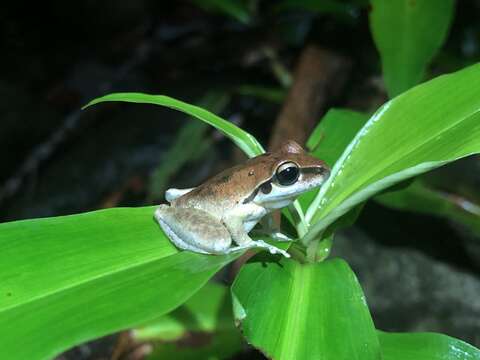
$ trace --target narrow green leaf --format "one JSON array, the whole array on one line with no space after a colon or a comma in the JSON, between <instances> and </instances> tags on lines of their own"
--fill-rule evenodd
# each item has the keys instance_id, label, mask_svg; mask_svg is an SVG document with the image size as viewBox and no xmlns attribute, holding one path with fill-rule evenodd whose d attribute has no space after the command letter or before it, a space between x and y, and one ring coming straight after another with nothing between
<instances>
[{"instance_id":1,"label":"narrow green leaf","mask_svg":"<svg viewBox=\"0 0 480 360\"><path fill-rule=\"evenodd\" d=\"M162 198L168 182L171 176L176 173L188 162L201 157L211 145L211 141L208 140L205 135L208 129L208 125L203 122L195 122L186 122L180 130L175 138L174 142L164 155L164 159L175 159L175 161L160 161L151 178L149 188L150 198L155 199ZM229 100L229 96L223 93L219 93L211 91L200 99L198 106L204 107L213 112L221 111L225 107Z\"/></svg>"},{"instance_id":2,"label":"narrow green leaf","mask_svg":"<svg viewBox=\"0 0 480 360\"><path fill-rule=\"evenodd\" d=\"M174 143L167 149L161 159L175 159L175 161L164 161L160 160L150 179L149 194L151 199L162 199L172 176L179 172L189 162L193 162L195 157L205 156L206 150L212 146L211 141L205 136L209 128L208 125L202 122L186 122L178 132L175 137Z\"/></svg>"},{"instance_id":3,"label":"narrow green leaf","mask_svg":"<svg viewBox=\"0 0 480 360\"><path fill-rule=\"evenodd\" d=\"M200 107L177 100L167 96L159 95L153 95L138 93L114 93L94 99L86 105L83 109L102 102L111 102L115 101L136 103L153 104L168 107L185 113L207 123L220 131L229 138L243 151L250 157L259 155L265 152L261 144L250 134L228 121Z\"/></svg>"},{"instance_id":4,"label":"narrow green leaf","mask_svg":"<svg viewBox=\"0 0 480 360\"><path fill-rule=\"evenodd\" d=\"M320 232L353 207L379 192L401 181L466 156L480 152L480 95L480 65L477 64L456 73L442 76L414 88L387 103L374 114L350 144L335 165L330 177L321 189L306 214L307 223L313 224L305 237L307 242L313 240Z\"/></svg>"},{"instance_id":5,"label":"narrow green leaf","mask_svg":"<svg viewBox=\"0 0 480 360\"><path fill-rule=\"evenodd\" d=\"M249 343L261 350L267 357L275 359L316 359L333 360L342 359L361 360L380 359L380 350L376 332L362 291L354 274L343 260L335 259L313 264L302 264L285 258L275 262L261 254L242 267L232 288L235 318L240 325L243 333Z\"/></svg>"},{"instance_id":6,"label":"narrow green leaf","mask_svg":"<svg viewBox=\"0 0 480 360\"><path fill-rule=\"evenodd\" d=\"M389 333L378 331L378 335L382 350L383 360L480 360L480 350L462 341L442 334L430 333Z\"/></svg>"},{"instance_id":7,"label":"narrow green leaf","mask_svg":"<svg viewBox=\"0 0 480 360\"><path fill-rule=\"evenodd\" d=\"M437 216L453 220L468 227L473 232L480 237L480 206L458 195L448 193L431 188L421 180L416 180L409 186L402 190L389 192L375 197L375 201L385 206L398 210L409 211Z\"/></svg>"},{"instance_id":8,"label":"narrow green leaf","mask_svg":"<svg viewBox=\"0 0 480 360\"><path fill-rule=\"evenodd\" d=\"M8 354L9 359L48 359L75 344L140 324L172 310L184 302L207 282L218 270L237 256L210 256L178 251L165 236L153 218L154 207L138 208L117 208L69 216L19 221L0 224L0 344L1 354Z\"/></svg>"},{"instance_id":9,"label":"narrow green leaf","mask_svg":"<svg viewBox=\"0 0 480 360\"><path fill-rule=\"evenodd\" d=\"M390 97L396 96L422 81L426 67L445 40L452 18L454 7L454 0L371 0L370 23L371 31L376 45L381 55L384 79Z\"/></svg>"}]
</instances>

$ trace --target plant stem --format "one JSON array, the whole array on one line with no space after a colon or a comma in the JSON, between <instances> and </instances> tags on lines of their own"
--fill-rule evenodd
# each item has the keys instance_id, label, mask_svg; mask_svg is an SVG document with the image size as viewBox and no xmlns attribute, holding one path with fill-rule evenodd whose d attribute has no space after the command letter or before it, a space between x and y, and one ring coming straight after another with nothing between
<instances>
[{"instance_id":1,"label":"plant stem","mask_svg":"<svg viewBox=\"0 0 480 360\"><path fill-rule=\"evenodd\" d=\"M322 238L321 233L318 238L308 243L306 247L306 258L308 262L320 262L325 260L330 255L331 249L333 242L333 234L323 239Z\"/></svg>"},{"instance_id":2,"label":"plant stem","mask_svg":"<svg viewBox=\"0 0 480 360\"><path fill-rule=\"evenodd\" d=\"M299 238L301 238L307 233L308 229L308 224L306 221L304 213L298 200L293 201L293 209L294 207L296 214L297 212L298 221L296 225L297 233Z\"/></svg>"}]
</instances>

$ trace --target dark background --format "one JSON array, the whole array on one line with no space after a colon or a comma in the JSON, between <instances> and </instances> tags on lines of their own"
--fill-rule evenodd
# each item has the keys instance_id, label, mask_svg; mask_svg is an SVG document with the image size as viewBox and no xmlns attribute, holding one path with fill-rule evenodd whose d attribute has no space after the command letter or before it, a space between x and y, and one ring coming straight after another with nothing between
<instances>
[{"instance_id":1,"label":"dark background","mask_svg":"<svg viewBox=\"0 0 480 360\"><path fill-rule=\"evenodd\" d=\"M311 44L347 59L351 65L341 90L334 96L327 96L322 114L332 106L371 111L387 99L381 80L381 66L368 27L368 6L354 6L346 13L321 13L298 9L278 10L270 2L260 1L252 24L245 25L224 14L203 9L188 1L163 2L137 1L30 2L10 2L0 8L0 221L70 214L111 206L139 206L162 201L162 197L151 191L152 174L161 166L178 160L166 157L180 130L190 119L173 111L146 105L108 104L82 111L80 107L97 96L116 91L131 91L170 95L189 102L196 102L211 92L228 94L228 101L219 114L234 121L253 134L264 144L268 143L282 103L257 96L248 96L236 90L240 85L259 85L283 91L278 77L272 69L275 62L292 72L304 47ZM388 209L374 202L368 202L356 225L340 234L335 244L336 253L348 259L362 282L377 327L394 331L440 331L480 346L480 245L478 235L459 223L443 218ZM427 77L453 71L478 61L480 53L480 1L458 1L455 17L446 44L432 62ZM199 157L182 165L177 171L164 179L166 186L185 187L194 186L216 171L238 162L240 158L230 142L208 129L203 138L208 145ZM480 203L480 160L473 156L428 175L428 181L437 188ZM104 345L71 352L69 358L99 358L110 351L111 338ZM275 54L274 61L265 54L265 47Z\"/></svg>"}]
</instances>

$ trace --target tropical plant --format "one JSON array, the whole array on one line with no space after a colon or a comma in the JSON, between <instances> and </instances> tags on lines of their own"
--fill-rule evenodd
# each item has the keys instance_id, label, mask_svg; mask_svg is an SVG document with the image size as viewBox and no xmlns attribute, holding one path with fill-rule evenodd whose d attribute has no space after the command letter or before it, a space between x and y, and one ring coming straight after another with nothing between
<instances>
[{"instance_id":1,"label":"tropical plant","mask_svg":"<svg viewBox=\"0 0 480 360\"><path fill-rule=\"evenodd\" d=\"M356 276L344 260L329 257L336 230L354 220L364 202L406 180L461 158L480 153L480 63L451 74L440 76L419 85L427 64L444 39L452 13L452 2L422 1L423 7L408 8L410 1L372 0L371 27L382 58L386 86L392 98L370 116L343 109L333 109L326 114L308 140L307 147L313 155L326 160L332 167L331 177L321 189L301 197L295 205L284 213L284 220L294 225L288 235L297 239L287 250L294 256L289 259L261 252L242 267L230 289L207 282L221 269L242 254L212 256L180 251L173 246L152 218L155 207L116 208L74 215L0 223L0 353L11 359L47 359L76 344L124 329L134 328L138 339L176 338L188 330L212 331L220 338L208 350L226 355L240 346L228 309L233 306L234 319L246 340L269 357L281 359L480 359L480 350L462 341L445 335L432 333L387 333L375 328L366 300ZM254 136L205 109L165 96L134 93L115 93L96 99L86 106L113 101L155 104L181 111L216 128L231 140L250 158L265 152ZM392 29L389 21L407 17L408 29ZM433 20L426 36L419 37L427 12ZM164 349L157 356L168 357L172 349ZM392 48L390 44L406 44L403 49ZM198 352L187 356L203 356Z\"/></svg>"}]
</instances>

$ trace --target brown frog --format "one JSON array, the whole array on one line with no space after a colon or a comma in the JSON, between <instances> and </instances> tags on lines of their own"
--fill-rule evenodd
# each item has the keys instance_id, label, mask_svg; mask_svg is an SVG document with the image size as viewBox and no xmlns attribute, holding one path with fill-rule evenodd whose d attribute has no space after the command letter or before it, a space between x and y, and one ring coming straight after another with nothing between
<instances>
[{"instance_id":1,"label":"brown frog","mask_svg":"<svg viewBox=\"0 0 480 360\"><path fill-rule=\"evenodd\" d=\"M274 210L287 206L299 195L323 184L331 171L323 161L309 155L295 141L288 141L277 151L268 153L249 159L246 163L225 170L197 187L189 189L169 189L166 193L166 199L171 205L160 205L155 212L155 217L166 234L178 248L206 254L224 254L256 247L265 248L273 254L279 253L289 258L288 252L260 240L253 240L248 234L262 217Z\"/></svg>"}]
</instances>

